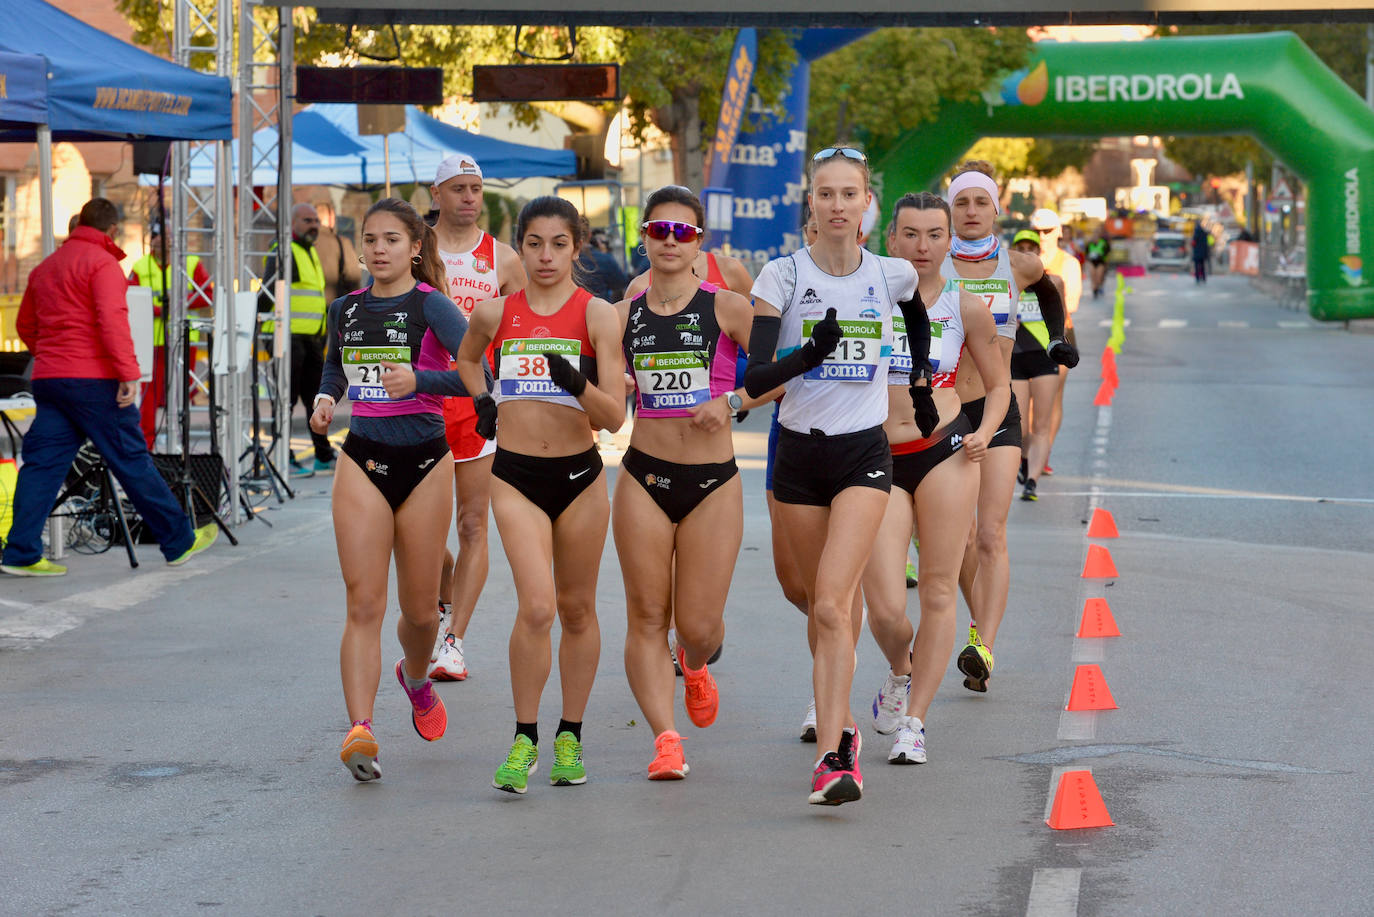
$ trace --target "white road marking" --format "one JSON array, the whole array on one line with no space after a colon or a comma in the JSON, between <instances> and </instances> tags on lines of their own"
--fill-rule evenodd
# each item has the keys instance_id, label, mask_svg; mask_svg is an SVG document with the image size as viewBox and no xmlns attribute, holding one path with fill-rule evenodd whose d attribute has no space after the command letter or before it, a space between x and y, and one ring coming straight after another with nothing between
<instances>
[{"instance_id":1,"label":"white road marking","mask_svg":"<svg viewBox=\"0 0 1374 917\"><path fill-rule=\"evenodd\" d=\"M1038 868L1034 870L1026 913L1027 917L1073 917L1077 914L1082 870L1077 868Z\"/></svg>"},{"instance_id":2,"label":"white road marking","mask_svg":"<svg viewBox=\"0 0 1374 917\"><path fill-rule=\"evenodd\" d=\"M1158 327L1161 329L1175 329L1187 327L1189 321L1185 319L1179 319L1168 318L1159 320Z\"/></svg>"},{"instance_id":3,"label":"white road marking","mask_svg":"<svg viewBox=\"0 0 1374 917\"><path fill-rule=\"evenodd\" d=\"M1246 321L1230 320L1222 320L1218 322L1218 328L1244 329L1250 327L1250 322Z\"/></svg>"},{"instance_id":4,"label":"white road marking","mask_svg":"<svg viewBox=\"0 0 1374 917\"><path fill-rule=\"evenodd\" d=\"M0 641L44 641L79 626L87 619L112 611L121 611L153 600L172 587L187 581L278 550L285 544L295 544L309 534L332 526L332 517L324 516L287 529L275 530L250 547L241 542L237 548L228 545L199 556L186 566L176 567L159 566L159 561L152 558L143 561L139 570L124 580L71 595L57 601L37 603L3 602L4 606L23 609L17 614L0 619Z\"/></svg>"},{"instance_id":5,"label":"white road marking","mask_svg":"<svg viewBox=\"0 0 1374 917\"><path fill-rule=\"evenodd\" d=\"M1111 328L1114 320L1108 319L1104 319L1099 321L1098 326L1102 328ZM1133 321L1129 318L1125 318L1123 321L1123 327L1129 327Z\"/></svg>"},{"instance_id":6,"label":"white road marking","mask_svg":"<svg viewBox=\"0 0 1374 917\"><path fill-rule=\"evenodd\" d=\"M1311 322L1299 321L1281 321L1277 321L1277 327L1285 329L1310 329L1319 327Z\"/></svg>"},{"instance_id":7,"label":"white road marking","mask_svg":"<svg viewBox=\"0 0 1374 917\"><path fill-rule=\"evenodd\" d=\"M1360 505L1374 505L1374 498L1322 496L1313 496L1235 492L1203 493L1170 491L1107 491L1089 490L1087 491L1061 491L1041 492L1038 496L1078 497L1099 494L1113 498L1183 498L1206 499L1233 499L1267 501L1280 501L1318 504L1322 503Z\"/></svg>"}]
</instances>

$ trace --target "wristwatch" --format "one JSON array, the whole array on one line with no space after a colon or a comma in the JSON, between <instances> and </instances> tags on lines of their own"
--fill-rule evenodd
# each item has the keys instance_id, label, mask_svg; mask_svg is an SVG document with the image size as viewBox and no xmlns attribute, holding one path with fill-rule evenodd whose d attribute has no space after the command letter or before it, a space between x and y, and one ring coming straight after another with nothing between
<instances>
[{"instance_id":1,"label":"wristwatch","mask_svg":"<svg viewBox=\"0 0 1374 917\"><path fill-rule=\"evenodd\" d=\"M733 391L729 391L726 396L727 404L730 410L731 417L736 417L743 408L743 400L739 394Z\"/></svg>"}]
</instances>

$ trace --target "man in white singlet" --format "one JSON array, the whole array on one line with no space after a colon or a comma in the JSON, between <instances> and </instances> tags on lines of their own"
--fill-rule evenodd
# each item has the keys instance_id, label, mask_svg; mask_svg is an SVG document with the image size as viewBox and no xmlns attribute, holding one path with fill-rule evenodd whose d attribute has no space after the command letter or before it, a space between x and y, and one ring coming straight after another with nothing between
<instances>
[{"instance_id":1,"label":"man in white singlet","mask_svg":"<svg viewBox=\"0 0 1374 917\"><path fill-rule=\"evenodd\" d=\"M464 680L468 674L461 644L489 570L487 527L489 512L489 482L495 443L475 434L475 411L470 398L445 398L444 412L447 438L454 458L456 513L459 548L456 560L446 556L440 596L452 605L446 610L441 600L441 623L431 666L431 677L440 680ZM457 152L440 162L430 193L439 212L436 224L437 248L447 274L447 293L467 318L478 302L523 290L527 277L515 251L477 226L483 205L483 172L473 156Z\"/></svg>"}]
</instances>

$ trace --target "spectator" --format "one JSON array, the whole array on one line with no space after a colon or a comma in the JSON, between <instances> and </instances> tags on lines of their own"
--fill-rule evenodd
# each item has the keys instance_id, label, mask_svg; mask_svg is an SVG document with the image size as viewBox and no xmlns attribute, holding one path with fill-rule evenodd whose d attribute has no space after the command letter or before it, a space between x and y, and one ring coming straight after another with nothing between
<instances>
[{"instance_id":1,"label":"spectator","mask_svg":"<svg viewBox=\"0 0 1374 917\"><path fill-rule=\"evenodd\" d=\"M18 335L34 356L32 391L38 410L23 444L23 462L16 485L12 524L0 571L21 576L60 576L67 568L42 557L42 528L78 450L89 437L159 543L168 564L179 565L211 545L219 532L214 522L196 530L154 466L139 428L139 414L133 406L140 376L128 321L125 278L118 264L125 254L113 241L119 214L112 202L97 197L83 205L77 227L56 252L44 260L31 272L16 322Z\"/></svg>"},{"instance_id":2,"label":"spectator","mask_svg":"<svg viewBox=\"0 0 1374 917\"><path fill-rule=\"evenodd\" d=\"M576 263L576 274L579 284L594 295L613 303L621 299L630 281L622 267L611 252L605 230L592 231L585 216L581 220L583 237L590 237L590 243L582 251Z\"/></svg>"}]
</instances>

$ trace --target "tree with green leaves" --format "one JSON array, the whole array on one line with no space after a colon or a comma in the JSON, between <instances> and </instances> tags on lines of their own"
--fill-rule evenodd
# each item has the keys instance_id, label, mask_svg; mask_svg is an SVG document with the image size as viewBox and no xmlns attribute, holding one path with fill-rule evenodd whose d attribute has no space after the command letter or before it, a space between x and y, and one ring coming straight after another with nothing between
<instances>
[{"instance_id":1,"label":"tree with green leaves","mask_svg":"<svg viewBox=\"0 0 1374 917\"><path fill-rule=\"evenodd\" d=\"M881 29L815 62L811 68L809 129L814 146L836 140L861 143L872 158L881 158L910 128L936 119L941 101L974 101L995 77L1023 66L1033 45L1024 29L935 28L903 29Z\"/></svg>"}]
</instances>

